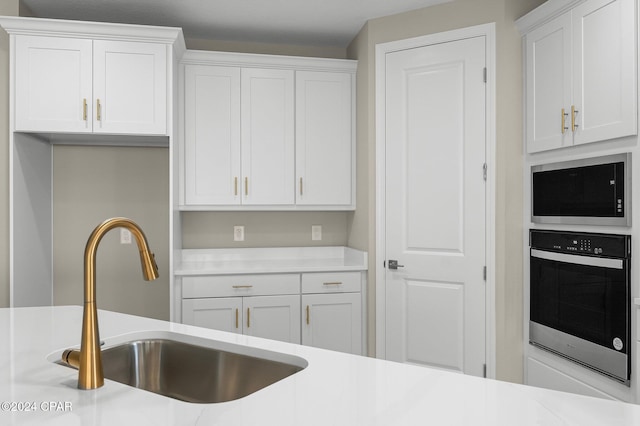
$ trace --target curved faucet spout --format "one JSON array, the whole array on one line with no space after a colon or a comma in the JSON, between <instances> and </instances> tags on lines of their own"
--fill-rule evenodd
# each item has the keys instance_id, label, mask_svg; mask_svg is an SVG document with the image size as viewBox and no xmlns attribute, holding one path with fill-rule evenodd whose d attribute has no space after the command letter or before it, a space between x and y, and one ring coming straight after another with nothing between
<instances>
[{"instance_id":1,"label":"curved faucet spout","mask_svg":"<svg viewBox=\"0 0 640 426\"><path fill-rule=\"evenodd\" d=\"M140 253L140 257L144 279L148 281L158 279L158 270L154 256L149 250L145 234L137 224L128 218L116 217L107 220L96 227L90 236L85 247L84 262L84 302L81 347L79 354L79 371L78 388L83 389L93 389L101 387L104 383L101 355L96 302L95 298L96 288L96 252L102 237L111 229L123 227L129 230L135 238ZM69 358L69 354L65 352L63 358Z\"/></svg>"}]
</instances>

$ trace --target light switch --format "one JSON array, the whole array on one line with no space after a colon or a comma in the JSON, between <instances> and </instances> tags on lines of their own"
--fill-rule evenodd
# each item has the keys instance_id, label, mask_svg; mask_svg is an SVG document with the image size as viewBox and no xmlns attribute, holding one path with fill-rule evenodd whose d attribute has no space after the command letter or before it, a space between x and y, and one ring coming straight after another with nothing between
<instances>
[{"instance_id":1,"label":"light switch","mask_svg":"<svg viewBox=\"0 0 640 426\"><path fill-rule=\"evenodd\" d=\"M322 240L322 226L320 225L312 225L312 233L311 231L313 241L317 241Z\"/></svg>"},{"instance_id":2,"label":"light switch","mask_svg":"<svg viewBox=\"0 0 640 426\"><path fill-rule=\"evenodd\" d=\"M244 235L245 229L244 231L244 226L234 226L233 232L234 234L234 241L244 241Z\"/></svg>"},{"instance_id":3,"label":"light switch","mask_svg":"<svg viewBox=\"0 0 640 426\"><path fill-rule=\"evenodd\" d=\"M132 242L132 235L130 231L128 229L124 228L120 228L120 243L123 244L131 244Z\"/></svg>"}]
</instances>

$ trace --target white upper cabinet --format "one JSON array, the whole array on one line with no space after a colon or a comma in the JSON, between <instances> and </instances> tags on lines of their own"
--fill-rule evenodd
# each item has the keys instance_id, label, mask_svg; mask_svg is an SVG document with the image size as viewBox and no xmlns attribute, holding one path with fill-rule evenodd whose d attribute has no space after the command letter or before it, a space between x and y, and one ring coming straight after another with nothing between
<instances>
[{"instance_id":1,"label":"white upper cabinet","mask_svg":"<svg viewBox=\"0 0 640 426\"><path fill-rule=\"evenodd\" d=\"M167 131L167 45L159 43L99 40L50 36L17 35L15 39L15 130L31 132L90 133L152 135L165 135Z\"/></svg>"},{"instance_id":2,"label":"white upper cabinet","mask_svg":"<svg viewBox=\"0 0 640 426\"><path fill-rule=\"evenodd\" d=\"M525 36L526 62L526 125L527 151L531 153L637 134L636 113L635 16L634 0L588 0L579 4L575 8L528 32Z\"/></svg>"},{"instance_id":3,"label":"white upper cabinet","mask_svg":"<svg viewBox=\"0 0 640 426\"><path fill-rule=\"evenodd\" d=\"M241 71L241 115L242 119L241 130L241 153L243 197L242 204L251 205L290 205L294 202L294 72L290 70L246 68Z\"/></svg>"},{"instance_id":4,"label":"white upper cabinet","mask_svg":"<svg viewBox=\"0 0 640 426\"><path fill-rule=\"evenodd\" d=\"M353 132L355 61L190 51L183 58L184 139L181 148L182 161L181 208L187 210L349 210L355 209L355 140Z\"/></svg>"},{"instance_id":5,"label":"white upper cabinet","mask_svg":"<svg viewBox=\"0 0 640 426\"><path fill-rule=\"evenodd\" d=\"M196 65L185 66L185 140L184 149L185 165L184 174L185 202L192 205L211 204L231 205L240 203L240 182L241 178L240 159L240 68Z\"/></svg>"},{"instance_id":6,"label":"white upper cabinet","mask_svg":"<svg viewBox=\"0 0 640 426\"><path fill-rule=\"evenodd\" d=\"M571 20L570 14L565 14L526 35L526 123L528 152L533 152L559 148L571 143L572 136L568 129L571 98Z\"/></svg>"},{"instance_id":7,"label":"white upper cabinet","mask_svg":"<svg viewBox=\"0 0 640 426\"><path fill-rule=\"evenodd\" d=\"M93 115L93 130L97 133L124 134L166 134L167 100L167 47L161 44L95 40L93 44L93 93L95 113Z\"/></svg>"},{"instance_id":8,"label":"white upper cabinet","mask_svg":"<svg viewBox=\"0 0 640 426\"><path fill-rule=\"evenodd\" d=\"M635 15L634 0L590 0L578 6L572 11L573 43L573 104L578 111L575 119L577 128L574 134L574 143L579 144L636 134L636 101L637 97L636 80L636 54Z\"/></svg>"},{"instance_id":9,"label":"white upper cabinet","mask_svg":"<svg viewBox=\"0 0 640 426\"><path fill-rule=\"evenodd\" d=\"M301 205L336 205L351 206L354 192L353 183L353 161L352 100L352 75L344 73L300 71L296 73L296 171L297 179L296 204Z\"/></svg>"},{"instance_id":10,"label":"white upper cabinet","mask_svg":"<svg viewBox=\"0 0 640 426\"><path fill-rule=\"evenodd\" d=\"M16 39L15 50L15 128L19 131L86 132L91 132L92 102L92 40L33 36L21 36Z\"/></svg>"}]
</instances>

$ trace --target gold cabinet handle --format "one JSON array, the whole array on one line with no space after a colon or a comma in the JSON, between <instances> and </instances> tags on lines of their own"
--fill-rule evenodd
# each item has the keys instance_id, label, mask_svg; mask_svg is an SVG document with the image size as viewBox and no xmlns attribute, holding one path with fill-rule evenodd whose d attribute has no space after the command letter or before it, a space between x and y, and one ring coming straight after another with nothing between
<instances>
[{"instance_id":1,"label":"gold cabinet handle","mask_svg":"<svg viewBox=\"0 0 640 426\"><path fill-rule=\"evenodd\" d=\"M247 328L251 327L250 326L250 308L247 308Z\"/></svg>"},{"instance_id":2,"label":"gold cabinet handle","mask_svg":"<svg viewBox=\"0 0 640 426\"><path fill-rule=\"evenodd\" d=\"M575 107L576 106L572 105L571 110L571 122L572 132L575 132L578 126L576 123L576 115L579 111L575 109Z\"/></svg>"},{"instance_id":3,"label":"gold cabinet handle","mask_svg":"<svg viewBox=\"0 0 640 426\"><path fill-rule=\"evenodd\" d=\"M248 196L248 177L245 177L244 182L245 196Z\"/></svg>"},{"instance_id":4,"label":"gold cabinet handle","mask_svg":"<svg viewBox=\"0 0 640 426\"><path fill-rule=\"evenodd\" d=\"M237 196L238 194L238 178L236 177L234 177L234 195Z\"/></svg>"},{"instance_id":5,"label":"gold cabinet handle","mask_svg":"<svg viewBox=\"0 0 640 426\"><path fill-rule=\"evenodd\" d=\"M303 179L301 176L299 179L299 191L301 197L303 194Z\"/></svg>"},{"instance_id":6,"label":"gold cabinet handle","mask_svg":"<svg viewBox=\"0 0 640 426\"><path fill-rule=\"evenodd\" d=\"M254 286L252 285L232 285L232 288L237 289L246 289L251 288Z\"/></svg>"},{"instance_id":7,"label":"gold cabinet handle","mask_svg":"<svg viewBox=\"0 0 640 426\"><path fill-rule=\"evenodd\" d=\"M86 98L83 98L83 121L87 121L87 102Z\"/></svg>"},{"instance_id":8,"label":"gold cabinet handle","mask_svg":"<svg viewBox=\"0 0 640 426\"><path fill-rule=\"evenodd\" d=\"M310 323L310 308L308 304L306 307L306 324L309 325Z\"/></svg>"},{"instance_id":9,"label":"gold cabinet handle","mask_svg":"<svg viewBox=\"0 0 640 426\"><path fill-rule=\"evenodd\" d=\"M325 286L342 285L342 282L324 282L323 285Z\"/></svg>"},{"instance_id":10,"label":"gold cabinet handle","mask_svg":"<svg viewBox=\"0 0 640 426\"><path fill-rule=\"evenodd\" d=\"M101 104L99 99L97 99L96 102L96 106L97 110L96 115L98 121L101 121Z\"/></svg>"},{"instance_id":11,"label":"gold cabinet handle","mask_svg":"<svg viewBox=\"0 0 640 426\"><path fill-rule=\"evenodd\" d=\"M239 325L239 310L240 309L236 308L235 313L235 328L238 329Z\"/></svg>"},{"instance_id":12,"label":"gold cabinet handle","mask_svg":"<svg viewBox=\"0 0 640 426\"><path fill-rule=\"evenodd\" d=\"M564 108L562 108L561 113L561 133L564 134L568 128L566 125L565 120L566 122L566 115L567 117L568 113L566 113Z\"/></svg>"}]
</instances>

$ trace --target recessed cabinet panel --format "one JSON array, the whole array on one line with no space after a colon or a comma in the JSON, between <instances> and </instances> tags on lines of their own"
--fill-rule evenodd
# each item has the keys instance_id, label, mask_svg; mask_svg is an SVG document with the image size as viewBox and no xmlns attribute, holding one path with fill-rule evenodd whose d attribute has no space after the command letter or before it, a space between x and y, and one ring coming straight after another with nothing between
<instances>
[{"instance_id":1,"label":"recessed cabinet panel","mask_svg":"<svg viewBox=\"0 0 640 426\"><path fill-rule=\"evenodd\" d=\"M332 350L355 354L362 354L361 325L361 293L337 293L335 294L315 294L302 296L303 319L302 338L302 344Z\"/></svg>"},{"instance_id":2,"label":"recessed cabinet panel","mask_svg":"<svg viewBox=\"0 0 640 426\"><path fill-rule=\"evenodd\" d=\"M571 144L571 133L568 128L570 121L571 89L570 85L571 77L571 26L570 15L562 15L543 27L533 31L526 36L527 74L527 117L527 148L529 153L562 147L566 144Z\"/></svg>"},{"instance_id":3,"label":"recessed cabinet panel","mask_svg":"<svg viewBox=\"0 0 640 426\"><path fill-rule=\"evenodd\" d=\"M591 0L580 5L572 11L573 21L573 103L578 111L576 115L577 128L575 132L574 143L579 144L636 134L636 94L634 10L634 0Z\"/></svg>"},{"instance_id":4,"label":"recessed cabinet panel","mask_svg":"<svg viewBox=\"0 0 640 426\"><path fill-rule=\"evenodd\" d=\"M94 45L94 101L97 112L94 116L94 132L105 133L148 134L166 135L167 96L166 77L167 67L166 46L158 44L95 40Z\"/></svg>"},{"instance_id":5,"label":"recessed cabinet panel","mask_svg":"<svg viewBox=\"0 0 640 426\"><path fill-rule=\"evenodd\" d=\"M244 329L244 334L253 336L294 343L300 343L300 295L284 295L282 296L269 296L247 297L243 299Z\"/></svg>"},{"instance_id":6,"label":"recessed cabinet panel","mask_svg":"<svg viewBox=\"0 0 640 426\"><path fill-rule=\"evenodd\" d=\"M236 297L231 298L214 298L192 299L183 299L182 304L182 310L183 314L182 323L202 327L216 329L229 332L242 333L242 324L241 320L242 310L242 298Z\"/></svg>"},{"instance_id":7,"label":"recessed cabinet panel","mask_svg":"<svg viewBox=\"0 0 640 426\"><path fill-rule=\"evenodd\" d=\"M16 36L15 69L15 97L16 101L15 126L17 131L69 133L92 133L146 135L166 135L167 125L167 45L159 43L145 43L52 37L24 36Z\"/></svg>"},{"instance_id":8,"label":"recessed cabinet panel","mask_svg":"<svg viewBox=\"0 0 640 426\"><path fill-rule=\"evenodd\" d=\"M351 75L344 73L297 71L296 76L296 168L297 178L296 205L350 205L352 201L352 187L348 184L352 179L352 100Z\"/></svg>"},{"instance_id":9,"label":"recessed cabinet panel","mask_svg":"<svg viewBox=\"0 0 640 426\"><path fill-rule=\"evenodd\" d=\"M241 102L242 116L241 130L243 189L243 204L252 205L284 205L294 204L294 72L290 70L281 70L250 68L242 70L241 76L242 80Z\"/></svg>"},{"instance_id":10,"label":"recessed cabinet panel","mask_svg":"<svg viewBox=\"0 0 640 426\"><path fill-rule=\"evenodd\" d=\"M15 54L15 101L16 105L15 120L16 131L91 132L92 102L92 40L81 39L31 36L16 37Z\"/></svg>"},{"instance_id":11,"label":"recessed cabinet panel","mask_svg":"<svg viewBox=\"0 0 640 426\"><path fill-rule=\"evenodd\" d=\"M530 153L623 137L637 134L637 109L635 11L635 0L587 0L567 12L526 34L526 109L527 151Z\"/></svg>"},{"instance_id":12,"label":"recessed cabinet panel","mask_svg":"<svg viewBox=\"0 0 640 426\"><path fill-rule=\"evenodd\" d=\"M240 68L192 65L187 65L185 69L185 200L186 204L240 204L241 179L240 162Z\"/></svg>"},{"instance_id":13,"label":"recessed cabinet panel","mask_svg":"<svg viewBox=\"0 0 640 426\"><path fill-rule=\"evenodd\" d=\"M261 55L194 52L191 56L188 51L184 59L184 114L180 206L181 210L351 210L355 208L354 73L355 68L349 60L279 57Z\"/></svg>"}]
</instances>

